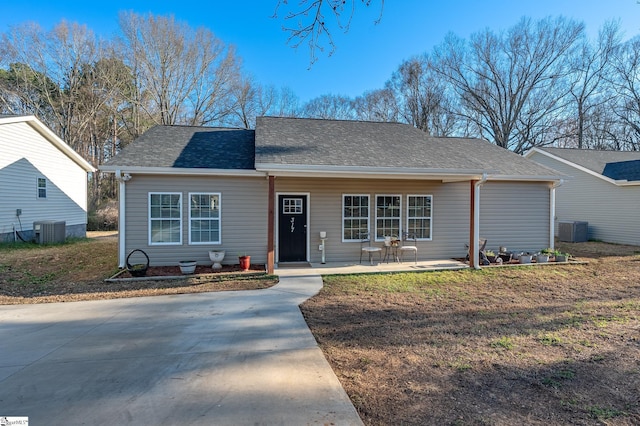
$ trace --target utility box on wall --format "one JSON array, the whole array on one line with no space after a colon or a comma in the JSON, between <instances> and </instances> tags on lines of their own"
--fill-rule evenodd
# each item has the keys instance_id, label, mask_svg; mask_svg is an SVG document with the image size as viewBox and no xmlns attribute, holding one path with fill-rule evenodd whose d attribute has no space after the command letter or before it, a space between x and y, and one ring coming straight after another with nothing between
<instances>
[{"instance_id":1,"label":"utility box on wall","mask_svg":"<svg viewBox=\"0 0 640 426\"><path fill-rule=\"evenodd\" d=\"M66 221L37 221L33 223L33 233L35 242L39 244L56 243L61 243L65 241L66 237Z\"/></svg>"},{"instance_id":2,"label":"utility box on wall","mask_svg":"<svg viewBox=\"0 0 640 426\"><path fill-rule=\"evenodd\" d=\"M561 242L584 242L588 241L588 222L576 221L560 221L558 231L558 237Z\"/></svg>"}]
</instances>

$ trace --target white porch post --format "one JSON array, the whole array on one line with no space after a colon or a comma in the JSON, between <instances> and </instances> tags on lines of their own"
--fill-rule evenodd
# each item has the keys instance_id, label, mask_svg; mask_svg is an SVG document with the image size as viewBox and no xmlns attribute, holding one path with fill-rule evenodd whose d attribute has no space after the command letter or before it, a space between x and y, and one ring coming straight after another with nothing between
<instances>
[{"instance_id":1,"label":"white porch post","mask_svg":"<svg viewBox=\"0 0 640 426\"><path fill-rule=\"evenodd\" d=\"M553 183L550 188L550 220L549 247L555 250L555 221L556 199L556 188L563 184L563 179Z\"/></svg>"},{"instance_id":2,"label":"white porch post","mask_svg":"<svg viewBox=\"0 0 640 426\"><path fill-rule=\"evenodd\" d=\"M126 239L125 228L126 204L126 182L131 179L131 175L126 173L123 175L120 170L116 170L116 179L119 183L119 189L118 193L119 197L119 207L118 230L118 254L119 268L124 268L126 265L126 252L125 254L126 247L125 243Z\"/></svg>"},{"instance_id":3,"label":"white porch post","mask_svg":"<svg viewBox=\"0 0 640 426\"><path fill-rule=\"evenodd\" d=\"M485 172L482 176L482 178L474 183L474 204L473 231L473 264L475 269L480 269L479 258L479 251L480 229L480 187L486 182L487 178L487 174Z\"/></svg>"}]
</instances>

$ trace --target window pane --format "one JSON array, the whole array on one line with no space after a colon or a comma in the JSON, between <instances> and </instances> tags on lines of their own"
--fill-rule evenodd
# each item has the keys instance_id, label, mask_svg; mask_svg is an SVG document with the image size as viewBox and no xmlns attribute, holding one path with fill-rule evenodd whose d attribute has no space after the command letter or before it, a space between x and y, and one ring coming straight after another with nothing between
<instances>
[{"instance_id":1,"label":"window pane","mask_svg":"<svg viewBox=\"0 0 640 426\"><path fill-rule=\"evenodd\" d=\"M343 202L344 207L343 212L343 238L345 241L352 240L359 240L362 234L366 233L368 229L369 211L369 196L363 196L343 195Z\"/></svg>"},{"instance_id":2,"label":"window pane","mask_svg":"<svg viewBox=\"0 0 640 426\"><path fill-rule=\"evenodd\" d=\"M415 233L418 239L431 239L431 196L408 196L408 219L407 228L410 233Z\"/></svg>"},{"instance_id":3,"label":"window pane","mask_svg":"<svg viewBox=\"0 0 640 426\"><path fill-rule=\"evenodd\" d=\"M220 198L218 194L191 194L190 199L190 212L191 216L190 227L190 243L220 243Z\"/></svg>"}]
</instances>

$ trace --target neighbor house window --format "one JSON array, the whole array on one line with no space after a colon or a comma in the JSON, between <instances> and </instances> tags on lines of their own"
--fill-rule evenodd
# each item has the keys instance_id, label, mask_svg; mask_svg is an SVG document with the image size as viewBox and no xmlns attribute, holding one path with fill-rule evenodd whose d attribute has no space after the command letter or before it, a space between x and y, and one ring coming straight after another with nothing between
<instances>
[{"instance_id":1,"label":"neighbor house window","mask_svg":"<svg viewBox=\"0 0 640 426\"><path fill-rule=\"evenodd\" d=\"M149 243L154 245L165 244L182 244L182 217L181 213L182 205L181 199L182 193L149 193Z\"/></svg>"},{"instance_id":2,"label":"neighbor house window","mask_svg":"<svg viewBox=\"0 0 640 426\"><path fill-rule=\"evenodd\" d=\"M431 239L432 219L432 195L407 195L407 231L416 235L417 239L422 239L426 240Z\"/></svg>"},{"instance_id":3,"label":"neighbor house window","mask_svg":"<svg viewBox=\"0 0 640 426\"><path fill-rule=\"evenodd\" d=\"M343 195L343 233L343 241L359 241L369 230L369 195Z\"/></svg>"},{"instance_id":4,"label":"neighbor house window","mask_svg":"<svg viewBox=\"0 0 640 426\"><path fill-rule=\"evenodd\" d=\"M375 234L376 240L383 240L387 236L403 237L400 235L401 217L401 195L376 195L376 232Z\"/></svg>"},{"instance_id":5,"label":"neighbor house window","mask_svg":"<svg viewBox=\"0 0 640 426\"><path fill-rule=\"evenodd\" d=\"M189 211L189 244L221 244L221 238L220 201L221 197L220 193L189 193L190 202Z\"/></svg>"},{"instance_id":6,"label":"neighbor house window","mask_svg":"<svg viewBox=\"0 0 640 426\"><path fill-rule=\"evenodd\" d=\"M37 197L42 199L47 198L47 182L46 178L37 178Z\"/></svg>"}]
</instances>

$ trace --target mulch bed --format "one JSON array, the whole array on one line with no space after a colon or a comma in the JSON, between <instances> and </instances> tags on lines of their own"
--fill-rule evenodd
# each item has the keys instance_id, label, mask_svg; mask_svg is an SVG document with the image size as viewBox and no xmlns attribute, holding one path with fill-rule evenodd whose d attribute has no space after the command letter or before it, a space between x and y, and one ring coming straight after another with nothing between
<instances>
[{"instance_id":1,"label":"mulch bed","mask_svg":"<svg viewBox=\"0 0 640 426\"><path fill-rule=\"evenodd\" d=\"M140 277L137 279L157 277L193 277L205 275L218 275L222 276L227 275L241 275L245 274L250 275L254 275L257 273L264 273L266 270L265 265L261 264L251 264L250 269L244 272L237 263L233 265L222 265L222 269L218 270L213 270L211 266L197 265L194 274L182 275L179 266L151 266L148 268L144 277ZM135 278L125 269L109 279L126 279Z\"/></svg>"}]
</instances>

